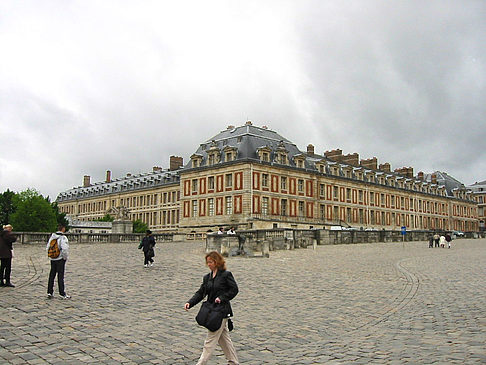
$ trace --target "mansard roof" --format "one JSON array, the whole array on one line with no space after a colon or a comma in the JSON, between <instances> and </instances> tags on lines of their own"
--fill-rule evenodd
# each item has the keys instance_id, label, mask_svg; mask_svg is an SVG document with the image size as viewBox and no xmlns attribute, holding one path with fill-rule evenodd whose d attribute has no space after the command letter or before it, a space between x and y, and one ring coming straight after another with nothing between
<instances>
[{"instance_id":1,"label":"mansard roof","mask_svg":"<svg viewBox=\"0 0 486 365\"><path fill-rule=\"evenodd\" d=\"M456 189L465 188L464 184L448 174L444 172L438 171L436 171L430 174L425 174L424 177L425 181L430 182L432 181L432 175L436 174L435 175L437 180L437 184L445 186L448 195L452 197L452 190Z\"/></svg>"},{"instance_id":2,"label":"mansard roof","mask_svg":"<svg viewBox=\"0 0 486 365\"><path fill-rule=\"evenodd\" d=\"M108 182L98 182L85 187L82 186L73 188L59 194L56 200L58 202L71 200L81 198L86 198L133 190L137 190L179 183L180 178L178 171L164 171L158 170L152 172L126 176L121 178L114 179Z\"/></svg>"}]
</instances>

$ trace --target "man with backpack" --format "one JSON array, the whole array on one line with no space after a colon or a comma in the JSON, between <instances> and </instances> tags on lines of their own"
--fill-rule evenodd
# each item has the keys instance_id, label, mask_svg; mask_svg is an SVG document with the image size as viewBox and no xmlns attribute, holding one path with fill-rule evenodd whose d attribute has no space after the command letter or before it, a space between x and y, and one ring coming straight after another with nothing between
<instances>
[{"instance_id":1,"label":"man with backpack","mask_svg":"<svg viewBox=\"0 0 486 365\"><path fill-rule=\"evenodd\" d=\"M46 250L47 250L51 265L51 269L49 275L47 294L49 299L53 299L54 285L56 274L58 278L58 288L61 299L70 299L70 296L66 294L65 290L64 281L65 264L68 258L69 250L68 238L64 234L66 229L64 225L59 225L57 232L52 234L47 244Z\"/></svg>"}]
</instances>

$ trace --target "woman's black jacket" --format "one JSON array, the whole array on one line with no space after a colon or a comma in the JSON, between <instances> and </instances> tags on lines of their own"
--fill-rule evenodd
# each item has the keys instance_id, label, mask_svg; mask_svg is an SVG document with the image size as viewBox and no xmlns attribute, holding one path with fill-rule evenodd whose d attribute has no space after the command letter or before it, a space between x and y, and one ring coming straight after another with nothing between
<instances>
[{"instance_id":1,"label":"woman's black jacket","mask_svg":"<svg viewBox=\"0 0 486 365\"><path fill-rule=\"evenodd\" d=\"M233 316L233 314L230 302L238 293L238 287L234 278L231 272L226 270L218 270L216 276L212 279L212 271L203 277L203 281L199 289L189 301L190 307L193 307L207 296L207 302L214 303L215 299L219 297L224 308L224 316Z\"/></svg>"}]
</instances>

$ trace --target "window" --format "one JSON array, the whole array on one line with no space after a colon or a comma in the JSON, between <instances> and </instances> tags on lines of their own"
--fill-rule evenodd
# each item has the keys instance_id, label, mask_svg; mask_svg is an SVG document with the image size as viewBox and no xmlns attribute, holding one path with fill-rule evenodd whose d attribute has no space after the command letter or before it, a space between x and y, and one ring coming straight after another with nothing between
<instances>
[{"instance_id":1,"label":"window","mask_svg":"<svg viewBox=\"0 0 486 365\"><path fill-rule=\"evenodd\" d=\"M394 208L395 206L395 197L393 194L391 197L391 207Z\"/></svg>"},{"instance_id":2,"label":"window","mask_svg":"<svg viewBox=\"0 0 486 365\"><path fill-rule=\"evenodd\" d=\"M347 208L346 212L347 218L347 222L350 223L352 222L352 213L351 208Z\"/></svg>"},{"instance_id":3,"label":"window","mask_svg":"<svg viewBox=\"0 0 486 365\"><path fill-rule=\"evenodd\" d=\"M337 200L339 199L339 188L337 186L333 186L333 197L336 201Z\"/></svg>"},{"instance_id":4,"label":"window","mask_svg":"<svg viewBox=\"0 0 486 365\"><path fill-rule=\"evenodd\" d=\"M192 217L196 217L197 215L197 200L193 200L192 203Z\"/></svg>"},{"instance_id":5,"label":"window","mask_svg":"<svg viewBox=\"0 0 486 365\"><path fill-rule=\"evenodd\" d=\"M268 174L262 174L262 187L268 187Z\"/></svg>"},{"instance_id":6,"label":"window","mask_svg":"<svg viewBox=\"0 0 486 365\"><path fill-rule=\"evenodd\" d=\"M299 192L303 192L304 190L304 181L303 179L299 179L298 182L298 190Z\"/></svg>"},{"instance_id":7,"label":"window","mask_svg":"<svg viewBox=\"0 0 486 365\"><path fill-rule=\"evenodd\" d=\"M362 224L364 223L364 213L363 209L359 209L359 223Z\"/></svg>"},{"instance_id":8,"label":"window","mask_svg":"<svg viewBox=\"0 0 486 365\"><path fill-rule=\"evenodd\" d=\"M270 158L269 157L269 153L267 152L263 152L262 155L262 161L267 162L269 162Z\"/></svg>"},{"instance_id":9,"label":"window","mask_svg":"<svg viewBox=\"0 0 486 365\"><path fill-rule=\"evenodd\" d=\"M303 168L304 166L304 161L300 159L296 161L297 167L299 168Z\"/></svg>"},{"instance_id":10,"label":"window","mask_svg":"<svg viewBox=\"0 0 486 365\"><path fill-rule=\"evenodd\" d=\"M361 190L360 189L358 193L359 201L359 202L363 202L363 191Z\"/></svg>"},{"instance_id":11,"label":"window","mask_svg":"<svg viewBox=\"0 0 486 365\"><path fill-rule=\"evenodd\" d=\"M192 182L192 192L197 192L198 186L198 181L197 179L193 179Z\"/></svg>"},{"instance_id":12,"label":"window","mask_svg":"<svg viewBox=\"0 0 486 365\"><path fill-rule=\"evenodd\" d=\"M320 197L324 197L325 195L325 184L320 184L320 188L319 191Z\"/></svg>"},{"instance_id":13,"label":"window","mask_svg":"<svg viewBox=\"0 0 486 365\"><path fill-rule=\"evenodd\" d=\"M320 206L320 219L325 220L325 206L326 205L322 204Z\"/></svg>"},{"instance_id":14,"label":"window","mask_svg":"<svg viewBox=\"0 0 486 365\"><path fill-rule=\"evenodd\" d=\"M333 219L334 221L338 221L340 220L339 213L339 208L338 206L334 206L333 209Z\"/></svg>"},{"instance_id":15,"label":"window","mask_svg":"<svg viewBox=\"0 0 486 365\"><path fill-rule=\"evenodd\" d=\"M269 198L267 197L263 197L262 200L262 213L263 215L267 215L268 213Z\"/></svg>"},{"instance_id":16,"label":"window","mask_svg":"<svg viewBox=\"0 0 486 365\"><path fill-rule=\"evenodd\" d=\"M214 198L209 198L208 201L208 216L214 216Z\"/></svg>"},{"instance_id":17,"label":"window","mask_svg":"<svg viewBox=\"0 0 486 365\"><path fill-rule=\"evenodd\" d=\"M226 196L225 203L226 211L226 215L231 215L233 213L232 198L231 196L227 197Z\"/></svg>"},{"instance_id":18,"label":"window","mask_svg":"<svg viewBox=\"0 0 486 365\"><path fill-rule=\"evenodd\" d=\"M287 201L286 199L282 199L281 202L281 215L283 216L287 216Z\"/></svg>"},{"instance_id":19,"label":"window","mask_svg":"<svg viewBox=\"0 0 486 365\"><path fill-rule=\"evenodd\" d=\"M208 176L208 189L213 190L215 186L214 183L215 179L214 181L214 176L210 176L209 178Z\"/></svg>"},{"instance_id":20,"label":"window","mask_svg":"<svg viewBox=\"0 0 486 365\"><path fill-rule=\"evenodd\" d=\"M350 188L346 188L346 199L349 203L351 200L351 190Z\"/></svg>"},{"instance_id":21,"label":"window","mask_svg":"<svg viewBox=\"0 0 486 365\"><path fill-rule=\"evenodd\" d=\"M304 203L303 201L299 201L298 204L298 215L299 217L303 217L304 215Z\"/></svg>"},{"instance_id":22,"label":"window","mask_svg":"<svg viewBox=\"0 0 486 365\"><path fill-rule=\"evenodd\" d=\"M384 206L385 202L385 197L383 192L381 195L380 193L380 200L381 206Z\"/></svg>"},{"instance_id":23,"label":"window","mask_svg":"<svg viewBox=\"0 0 486 365\"><path fill-rule=\"evenodd\" d=\"M287 177L281 177L281 190L287 190Z\"/></svg>"},{"instance_id":24,"label":"window","mask_svg":"<svg viewBox=\"0 0 486 365\"><path fill-rule=\"evenodd\" d=\"M210 154L208 157L208 163L210 166L215 164L215 156L214 154Z\"/></svg>"},{"instance_id":25,"label":"window","mask_svg":"<svg viewBox=\"0 0 486 365\"><path fill-rule=\"evenodd\" d=\"M232 174L226 174L225 177L225 186L228 188L232 187Z\"/></svg>"},{"instance_id":26,"label":"window","mask_svg":"<svg viewBox=\"0 0 486 365\"><path fill-rule=\"evenodd\" d=\"M233 153L231 152L227 152L225 158L226 162L234 160L233 159Z\"/></svg>"}]
</instances>

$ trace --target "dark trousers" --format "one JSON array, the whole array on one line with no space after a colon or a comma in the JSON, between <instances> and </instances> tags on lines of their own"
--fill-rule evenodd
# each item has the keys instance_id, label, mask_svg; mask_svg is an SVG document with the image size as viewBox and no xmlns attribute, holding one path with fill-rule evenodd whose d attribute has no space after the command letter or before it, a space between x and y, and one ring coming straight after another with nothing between
<instances>
[{"instance_id":1,"label":"dark trousers","mask_svg":"<svg viewBox=\"0 0 486 365\"><path fill-rule=\"evenodd\" d=\"M47 294L53 294L54 288L54 281L57 273L58 281L59 295L65 296L64 278L65 266L66 260L62 259L60 260L51 260L51 269L49 275L48 287Z\"/></svg>"},{"instance_id":2,"label":"dark trousers","mask_svg":"<svg viewBox=\"0 0 486 365\"><path fill-rule=\"evenodd\" d=\"M1 258L0 273L0 278L3 284L3 282L4 278L6 284L10 283L11 267L11 263L12 259L10 258Z\"/></svg>"},{"instance_id":3,"label":"dark trousers","mask_svg":"<svg viewBox=\"0 0 486 365\"><path fill-rule=\"evenodd\" d=\"M153 263L154 261L151 255L150 251L146 251L148 252L144 252L144 265L148 265L150 263L148 262Z\"/></svg>"}]
</instances>

